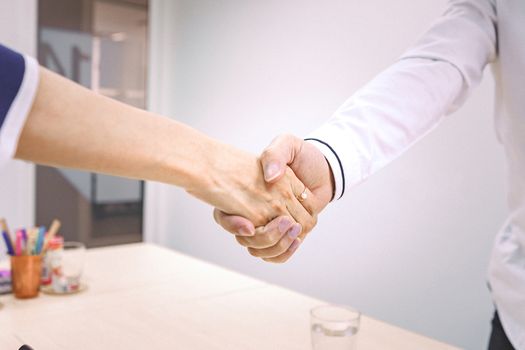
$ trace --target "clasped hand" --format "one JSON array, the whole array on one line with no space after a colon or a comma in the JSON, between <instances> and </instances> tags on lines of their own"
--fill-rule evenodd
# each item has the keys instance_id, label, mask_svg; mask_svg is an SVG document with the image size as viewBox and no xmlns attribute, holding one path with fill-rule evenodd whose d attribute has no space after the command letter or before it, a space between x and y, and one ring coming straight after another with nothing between
<instances>
[{"instance_id":1,"label":"clasped hand","mask_svg":"<svg viewBox=\"0 0 525 350\"><path fill-rule=\"evenodd\" d=\"M228 187L219 182L217 187L229 191L228 196L222 191L217 191L217 200L226 198L230 199L215 208L214 213L215 221L225 229L234 234L238 243L247 248L250 254L269 262L280 263L287 261L295 252L306 236L317 223L317 215L331 200L334 186L332 173L326 160L320 151L312 145L294 136L284 135L274 140L258 159L249 167L229 168L234 179ZM306 196L300 196L304 192Z\"/></svg>"}]
</instances>

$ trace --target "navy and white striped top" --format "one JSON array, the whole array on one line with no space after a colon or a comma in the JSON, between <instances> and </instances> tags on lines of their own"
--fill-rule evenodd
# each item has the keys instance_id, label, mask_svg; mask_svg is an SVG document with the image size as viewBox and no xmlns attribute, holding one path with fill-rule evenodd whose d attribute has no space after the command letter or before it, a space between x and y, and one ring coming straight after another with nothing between
<instances>
[{"instance_id":1,"label":"navy and white striped top","mask_svg":"<svg viewBox=\"0 0 525 350\"><path fill-rule=\"evenodd\" d=\"M30 111L36 92L38 84L38 64L34 58L16 52L0 44L0 163L13 157L15 153L19 137L27 116Z\"/></svg>"}]
</instances>

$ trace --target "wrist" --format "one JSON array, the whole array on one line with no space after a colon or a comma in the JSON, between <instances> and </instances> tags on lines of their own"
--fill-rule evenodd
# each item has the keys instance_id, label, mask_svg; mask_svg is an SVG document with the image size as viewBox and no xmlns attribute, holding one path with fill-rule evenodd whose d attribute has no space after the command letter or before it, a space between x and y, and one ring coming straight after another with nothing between
<instances>
[{"instance_id":1,"label":"wrist","mask_svg":"<svg viewBox=\"0 0 525 350\"><path fill-rule=\"evenodd\" d=\"M225 145L211 138L205 138L199 142L196 153L191 154L185 174L187 179L186 183L183 187L188 193L200 196L201 198L204 193L215 192L222 192L221 182L219 180L223 171L221 164L224 160L225 156Z\"/></svg>"},{"instance_id":2,"label":"wrist","mask_svg":"<svg viewBox=\"0 0 525 350\"><path fill-rule=\"evenodd\" d=\"M172 120L170 120L166 123L161 123L156 129L156 142L152 145L150 153L152 158L156 159L156 166L151 168L155 173L155 180L181 187L190 193L199 191L199 189L210 187L211 173L214 169L214 164L217 150L220 146L219 142L192 128Z\"/></svg>"},{"instance_id":3,"label":"wrist","mask_svg":"<svg viewBox=\"0 0 525 350\"><path fill-rule=\"evenodd\" d=\"M324 158L328 169L329 187L331 195L330 200L329 202L333 201L335 197L336 193L335 180L333 172L329 161L328 161L325 156Z\"/></svg>"},{"instance_id":4,"label":"wrist","mask_svg":"<svg viewBox=\"0 0 525 350\"><path fill-rule=\"evenodd\" d=\"M314 138L308 138L304 140L309 144L314 146L324 157L328 169L326 170L329 174L328 178L329 178L331 194L330 201L334 200L339 199L343 196L345 189L345 177L343 169L341 160L339 156L333 147L329 144L322 140Z\"/></svg>"},{"instance_id":5,"label":"wrist","mask_svg":"<svg viewBox=\"0 0 525 350\"><path fill-rule=\"evenodd\" d=\"M231 213L248 215L249 208L256 203L250 195L260 190L257 185L264 184L262 172L260 165L256 157L246 152L237 149L231 146L214 140L210 140L204 150L202 167L193 176L193 180L185 188L188 193L204 201L225 212Z\"/></svg>"}]
</instances>

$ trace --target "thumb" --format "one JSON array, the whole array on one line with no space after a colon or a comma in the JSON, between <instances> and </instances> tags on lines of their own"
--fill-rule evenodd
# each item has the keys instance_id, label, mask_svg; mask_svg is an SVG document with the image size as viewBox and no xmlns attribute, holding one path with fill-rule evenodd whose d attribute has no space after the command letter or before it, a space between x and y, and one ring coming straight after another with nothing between
<instances>
[{"instance_id":1,"label":"thumb","mask_svg":"<svg viewBox=\"0 0 525 350\"><path fill-rule=\"evenodd\" d=\"M272 141L272 142L263 152L260 159L264 174L265 181L269 183L277 182L285 173L286 166L292 163L296 154L300 148L300 144L302 140L292 135L281 135Z\"/></svg>"}]
</instances>

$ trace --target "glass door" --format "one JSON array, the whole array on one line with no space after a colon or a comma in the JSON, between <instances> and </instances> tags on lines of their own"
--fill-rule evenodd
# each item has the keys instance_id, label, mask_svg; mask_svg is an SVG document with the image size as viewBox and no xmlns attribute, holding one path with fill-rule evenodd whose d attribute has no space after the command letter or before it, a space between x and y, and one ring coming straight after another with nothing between
<instances>
[{"instance_id":1,"label":"glass door","mask_svg":"<svg viewBox=\"0 0 525 350\"><path fill-rule=\"evenodd\" d=\"M40 64L101 94L140 108L145 108L146 103L148 0L39 0L38 52ZM89 246L98 246L142 241L142 223L144 196L144 183L140 181L67 169L61 169L39 166L37 170L36 203L36 220L40 223L50 222L55 216L63 222L62 233L66 239L82 241Z\"/></svg>"}]
</instances>

